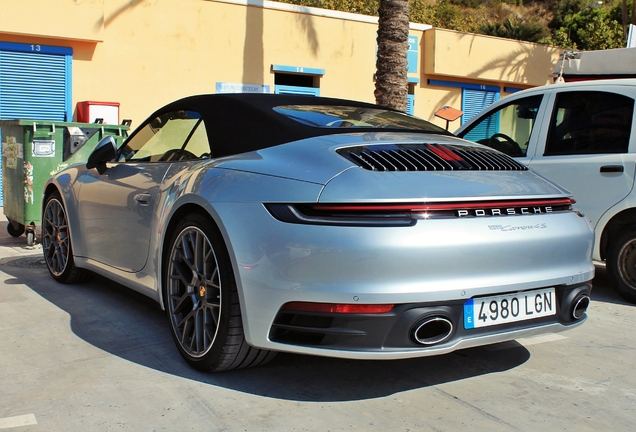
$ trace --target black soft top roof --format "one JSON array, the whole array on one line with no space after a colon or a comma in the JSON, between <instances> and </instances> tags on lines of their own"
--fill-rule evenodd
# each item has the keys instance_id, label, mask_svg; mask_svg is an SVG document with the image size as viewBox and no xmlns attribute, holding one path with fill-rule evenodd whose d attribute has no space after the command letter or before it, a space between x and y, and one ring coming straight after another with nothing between
<instances>
[{"instance_id":1,"label":"black soft top roof","mask_svg":"<svg viewBox=\"0 0 636 432\"><path fill-rule=\"evenodd\" d=\"M181 110L199 112L203 117L214 158L252 151L311 137L354 132L378 131L378 129L368 128L345 129L316 127L303 124L273 110L276 107L288 105L313 105L342 106L394 110L367 103L341 99L295 95L284 95L249 93L240 94L207 94L187 97L168 104L153 114L150 119L166 113ZM382 129L383 132L391 129Z\"/></svg>"}]
</instances>

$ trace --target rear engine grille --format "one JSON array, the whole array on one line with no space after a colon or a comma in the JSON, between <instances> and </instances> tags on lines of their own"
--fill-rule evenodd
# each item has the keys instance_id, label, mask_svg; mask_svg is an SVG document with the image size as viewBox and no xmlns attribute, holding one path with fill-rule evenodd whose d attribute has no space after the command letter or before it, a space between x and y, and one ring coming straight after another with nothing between
<instances>
[{"instance_id":1,"label":"rear engine grille","mask_svg":"<svg viewBox=\"0 0 636 432\"><path fill-rule=\"evenodd\" d=\"M339 154L364 169L375 171L429 171L462 170L507 171L526 171L527 167L508 156L490 149L455 145L437 144L391 144L387 145L362 146L345 148L337 150Z\"/></svg>"}]
</instances>

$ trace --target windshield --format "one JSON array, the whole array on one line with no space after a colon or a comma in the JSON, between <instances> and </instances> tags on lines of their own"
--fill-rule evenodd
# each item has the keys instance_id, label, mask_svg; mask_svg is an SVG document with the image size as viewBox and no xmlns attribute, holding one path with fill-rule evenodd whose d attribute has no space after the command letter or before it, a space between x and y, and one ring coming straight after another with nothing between
<instances>
[{"instance_id":1,"label":"windshield","mask_svg":"<svg viewBox=\"0 0 636 432\"><path fill-rule=\"evenodd\" d=\"M444 129L422 119L398 112L377 108L342 106L312 105L288 105L272 108L277 112L305 125L323 128L368 128L412 130L439 133L447 133Z\"/></svg>"}]
</instances>

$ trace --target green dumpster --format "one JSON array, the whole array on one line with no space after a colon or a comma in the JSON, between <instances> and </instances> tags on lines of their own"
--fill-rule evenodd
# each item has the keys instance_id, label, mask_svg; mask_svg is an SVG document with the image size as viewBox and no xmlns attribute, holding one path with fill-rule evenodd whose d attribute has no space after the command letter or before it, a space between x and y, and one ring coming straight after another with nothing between
<instances>
[{"instance_id":1,"label":"green dumpster","mask_svg":"<svg viewBox=\"0 0 636 432\"><path fill-rule=\"evenodd\" d=\"M127 134L129 127L124 125L116 125L24 120L0 120L0 141L2 145L2 186L4 213L9 222L7 230L11 236L18 237L26 232L28 246L34 245L36 228L41 223L41 201L44 184L54 173L71 165L84 163L95 146L103 137L109 135L114 136L119 145Z\"/></svg>"}]
</instances>

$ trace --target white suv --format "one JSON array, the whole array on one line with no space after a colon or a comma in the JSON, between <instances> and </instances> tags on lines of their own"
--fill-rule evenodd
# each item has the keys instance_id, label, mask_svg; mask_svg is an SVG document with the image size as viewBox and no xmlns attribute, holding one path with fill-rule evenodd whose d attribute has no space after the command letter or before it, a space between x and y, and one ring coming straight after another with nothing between
<instances>
[{"instance_id":1,"label":"white suv","mask_svg":"<svg viewBox=\"0 0 636 432\"><path fill-rule=\"evenodd\" d=\"M626 300L636 303L636 192L634 188L636 165L636 120L634 113L636 94L636 79L591 81L551 85L527 90L508 96L496 102L455 131L458 136L495 148L515 158L540 174L571 191L577 201L576 206L588 219L595 229L596 239L593 258L598 261L605 261L614 287Z\"/></svg>"}]
</instances>

